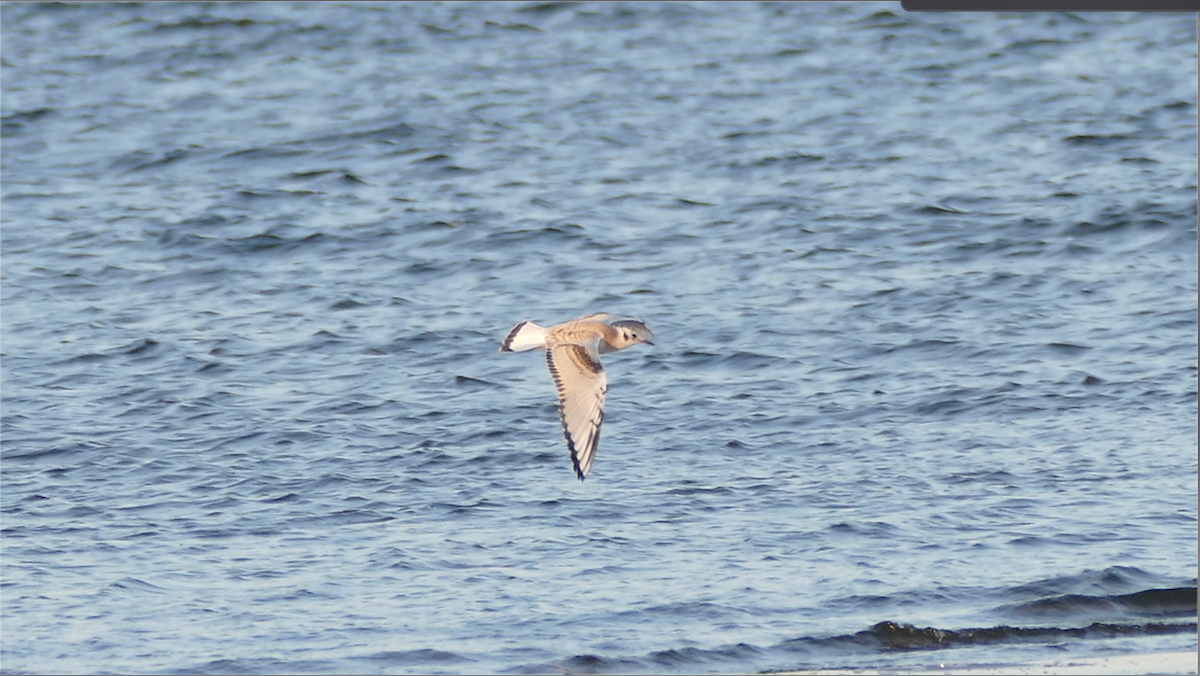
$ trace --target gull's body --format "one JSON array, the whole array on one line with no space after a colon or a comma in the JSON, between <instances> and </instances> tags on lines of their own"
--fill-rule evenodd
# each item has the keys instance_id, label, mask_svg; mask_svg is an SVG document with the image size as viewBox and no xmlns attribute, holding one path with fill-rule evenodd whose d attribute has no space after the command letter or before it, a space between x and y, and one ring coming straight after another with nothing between
<instances>
[{"instance_id":1,"label":"gull's body","mask_svg":"<svg viewBox=\"0 0 1200 676\"><path fill-rule=\"evenodd\" d=\"M621 350L639 343L653 344L653 334L640 320L600 312L549 327L542 327L527 321L517 324L504 339L500 349L505 352L524 351L540 348L545 350L548 367L558 389L559 411L565 437L578 478L583 481L590 470L598 444L608 379L599 358L600 354Z\"/></svg>"}]
</instances>

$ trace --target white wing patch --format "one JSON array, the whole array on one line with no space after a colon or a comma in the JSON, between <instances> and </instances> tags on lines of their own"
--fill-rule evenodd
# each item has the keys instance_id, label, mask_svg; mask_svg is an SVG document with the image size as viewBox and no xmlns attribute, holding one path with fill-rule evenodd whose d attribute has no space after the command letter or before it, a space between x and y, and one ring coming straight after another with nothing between
<instances>
[{"instance_id":1,"label":"white wing patch","mask_svg":"<svg viewBox=\"0 0 1200 676\"><path fill-rule=\"evenodd\" d=\"M582 481L590 471L598 444L604 412L604 404L607 387L607 376L600 362L595 343L586 346L575 344L558 344L547 350L547 364L558 390L560 416L566 440L578 478Z\"/></svg>"}]
</instances>

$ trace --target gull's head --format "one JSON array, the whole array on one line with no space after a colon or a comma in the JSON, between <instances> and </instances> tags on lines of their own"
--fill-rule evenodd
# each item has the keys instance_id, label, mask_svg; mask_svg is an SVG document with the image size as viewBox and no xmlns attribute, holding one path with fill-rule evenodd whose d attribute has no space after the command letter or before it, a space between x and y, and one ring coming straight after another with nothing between
<instances>
[{"instance_id":1,"label":"gull's head","mask_svg":"<svg viewBox=\"0 0 1200 676\"><path fill-rule=\"evenodd\" d=\"M611 324L617 333L617 343L613 347L617 349L623 349L639 343L653 345L655 337L648 327L641 321L629 319L616 321Z\"/></svg>"}]
</instances>

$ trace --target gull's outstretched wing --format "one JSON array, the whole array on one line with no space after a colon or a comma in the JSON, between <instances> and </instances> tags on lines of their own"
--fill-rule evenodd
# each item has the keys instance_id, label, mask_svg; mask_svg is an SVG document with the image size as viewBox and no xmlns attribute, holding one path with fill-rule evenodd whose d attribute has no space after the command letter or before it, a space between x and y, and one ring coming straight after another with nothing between
<instances>
[{"instance_id":1,"label":"gull's outstretched wing","mask_svg":"<svg viewBox=\"0 0 1200 676\"><path fill-rule=\"evenodd\" d=\"M560 416L566 440L578 478L583 481L590 470L599 441L601 423L603 419L605 394L607 389L607 376L600 362L596 347L597 339L588 345L572 344L559 344L547 349L547 364L558 390Z\"/></svg>"}]
</instances>

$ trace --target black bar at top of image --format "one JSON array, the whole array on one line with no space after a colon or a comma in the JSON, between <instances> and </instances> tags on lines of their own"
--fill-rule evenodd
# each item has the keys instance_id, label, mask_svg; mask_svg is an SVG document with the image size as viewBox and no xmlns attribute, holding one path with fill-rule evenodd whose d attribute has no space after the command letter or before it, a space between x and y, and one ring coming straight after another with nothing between
<instances>
[{"instance_id":1,"label":"black bar at top of image","mask_svg":"<svg viewBox=\"0 0 1200 676\"><path fill-rule=\"evenodd\" d=\"M901 0L901 5L904 10L910 12L945 11L976 11L1009 12L1032 11L1068 11L1072 12L1093 11L1149 11L1172 12L1200 12L1200 0Z\"/></svg>"}]
</instances>

